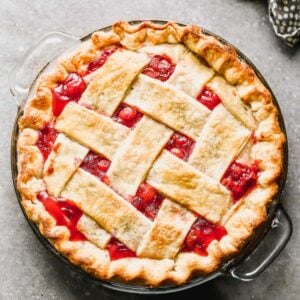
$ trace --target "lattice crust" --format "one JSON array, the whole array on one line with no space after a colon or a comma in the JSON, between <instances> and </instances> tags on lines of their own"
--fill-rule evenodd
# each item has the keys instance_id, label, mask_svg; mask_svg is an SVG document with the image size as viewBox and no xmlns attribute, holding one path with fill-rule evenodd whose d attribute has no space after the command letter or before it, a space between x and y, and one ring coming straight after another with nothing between
<instances>
[{"instance_id":1,"label":"lattice crust","mask_svg":"<svg viewBox=\"0 0 300 300\"><path fill-rule=\"evenodd\" d=\"M168 82L183 91L195 99L199 92L204 86L214 75L213 69L209 68L202 63L195 55L188 51L184 56L178 63L174 72L169 79Z\"/></svg>"},{"instance_id":2,"label":"lattice crust","mask_svg":"<svg viewBox=\"0 0 300 300\"><path fill-rule=\"evenodd\" d=\"M172 62L176 63L177 64L181 62L184 55L188 52L187 48L180 44L161 44L163 45L147 46L143 47L138 50L138 52L147 54L156 55L166 55L171 58Z\"/></svg>"},{"instance_id":3,"label":"lattice crust","mask_svg":"<svg viewBox=\"0 0 300 300\"><path fill-rule=\"evenodd\" d=\"M57 118L55 126L57 130L61 131L71 138L83 144L98 153L110 159L111 159L127 136L128 136L129 132L128 128L120 125L109 118L76 104L70 103L64 110L61 115Z\"/></svg>"},{"instance_id":4,"label":"lattice crust","mask_svg":"<svg viewBox=\"0 0 300 300\"><path fill-rule=\"evenodd\" d=\"M251 134L251 132L246 128L226 110L222 104L220 104L212 112L203 129L189 160L189 163L201 171L213 178L219 181L222 177L228 166L239 154L248 140Z\"/></svg>"},{"instance_id":5,"label":"lattice crust","mask_svg":"<svg viewBox=\"0 0 300 300\"><path fill-rule=\"evenodd\" d=\"M181 248L183 241L190 228L196 219L195 215L181 206L167 199L165 199L153 224L151 229L147 233L143 240L140 244L137 253L139 256L157 259L170 258L174 258Z\"/></svg>"},{"instance_id":6,"label":"lattice crust","mask_svg":"<svg viewBox=\"0 0 300 300\"><path fill-rule=\"evenodd\" d=\"M129 247L131 249L135 251L140 241L144 235L149 229L151 222L131 205L103 183L95 177L82 169L79 169L72 178L62 192L62 196L68 199L72 199L86 214L90 216L105 229L110 232Z\"/></svg>"},{"instance_id":7,"label":"lattice crust","mask_svg":"<svg viewBox=\"0 0 300 300\"><path fill-rule=\"evenodd\" d=\"M55 70L39 79L34 97L28 102L23 116L19 121L20 133L18 141L18 188L22 196L22 203L30 219L37 223L42 234L51 241L55 248L75 264L99 278L104 279L116 278L156 286L168 281L177 284L185 283L194 273L208 274L216 270L224 260L240 251L255 230L266 218L266 209L277 191L277 181L282 169L282 148L285 140L278 123L276 110L270 93L259 80L252 69L238 58L234 50L211 36L205 34L195 25L182 27L171 22L161 25L145 22L134 26L124 22L117 22L110 32L97 32L76 52L58 62ZM225 172L235 159L251 164L256 164L260 171L256 187L234 205L229 190L221 183ZM84 241L70 240L71 234L66 226L59 226L38 198L38 194L45 190L52 196L71 200L82 212L76 227L85 237ZM219 240L215 239L208 246L205 255L182 251L186 238L199 215L209 221L223 225L228 233ZM68 103L58 117L54 117L52 111L53 101L52 90L64 81L70 73L83 74L86 87L78 102ZM153 221L149 219L133 205L143 181L148 183L164 198ZM155 55L167 56L174 66L174 71L164 82L149 77L141 73ZM190 156L184 160L178 158L165 148L174 135L179 133L191 139L195 143ZM82 167L90 150L109 160L110 166L102 181ZM48 123L53 124L59 134L46 161L38 148L40 131ZM116 118L111 118L121 105L128 105L144 114L132 129L120 124ZM138 256L113 260L107 251L113 236ZM211 110L195 99L204 87L215 93L222 102ZM100 68L86 75L89 64L96 61L110 47L118 48L106 60Z\"/></svg>"},{"instance_id":8,"label":"lattice crust","mask_svg":"<svg viewBox=\"0 0 300 300\"><path fill-rule=\"evenodd\" d=\"M88 153L89 149L73 141L68 138L63 134L59 134L56 140L52 150L45 163L43 171L43 178L46 184L47 190L48 192L56 197L58 197L65 185L69 180L75 172L86 155Z\"/></svg>"},{"instance_id":9,"label":"lattice crust","mask_svg":"<svg viewBox=\"0 0 300 300\"><path fill-rule=\"evenodd\" d=\"M110 58L97 73L92 79L82 96L79 103L92 106L95 111L111 116L124 97L125 93L133 80L139 72L150 60L147 56L134 52L121 49L112 54Z\"/></svg>"},{"instance_id":10,"label":"lattice crust","mask_svg":"<svg viewBox=\"0 0 300 300\"><path fill-rule=\"evenodd\" d=\"M250 129L255 129L256 127L255 121L250 110L242 101L238 95L234 87L228 85L224 79L216 75L210 82L208 82L207 86L212 88L218 95L220 97L222 102L229 112L231 112L233 116L242 122L246 126Z\"/></svg>"},{"instance_id":11,"label":"lattice crust","mask_svg":"<svg viewBox=\"0 0 300 300\"><path fill-rule=\"evenodd\" d=\"M111 239L111 235L107 231L100 227L98 223L88 216L84 214L83 214L79 221L77 225L78 230L83 233L88 240L93 243L98 247L102 249L105 249Z\"/></svg>"},{"instance_id":12,"label":"lattice crust","mask_svg":"<svg viewBox=\"0 0 300 300\"><path fill-rule=\"evenodd\" d=\"M179 159L165 150L155 162L152 167L147 178L147 181L158 190L177 202L214 222L219 222L231 205L230 196L229 192L219 183L193 167Z\"/></svg>"},{"instance_id":13,"label":"lattice crust","mask_svg":"<svg viewBox=\"0 0 300 300\"><path fill-rule=\"evenodd\" d=\"M164 125L144 116L142 119L128 137L124 143L119 149L115 155L107 175L113 188L124 194L135 195L139 185L143 182L150 168L161 151L171 136L173 132Z\"/></svg>"},{"instance_id":14,"label":"lattice crust","mask_svg":"<svg viewBox=\"0 0 300 300\"><path fill-rule=\"evenodd\" d=\"M200 133L209 115L209 110L203 105L181 91L166 83L162 83L159 81L148 77L144 75L140 75L130 91L124 101L129 104L138 107L144 113L150 116L160 122L192 138L196 138Z\"/></svg>"}]
</instances>

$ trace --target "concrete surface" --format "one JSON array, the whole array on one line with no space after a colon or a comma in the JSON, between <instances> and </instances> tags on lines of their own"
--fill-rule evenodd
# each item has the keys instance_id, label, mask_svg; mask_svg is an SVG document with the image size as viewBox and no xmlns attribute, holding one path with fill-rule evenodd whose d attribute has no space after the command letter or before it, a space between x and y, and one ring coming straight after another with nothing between
<instances>
[{"instance_id":1,"label":"concrete surface","mask_svg":"<svg viewBox=\"0 0 300 300\"><path fill-rule=\"evenodd\" d=\"M125 296L96 287L68 270L40 244L27 224L17 203L10 175L9 151L11 130L16 110L8 89L8 75L15 64L29 46L49 31L59 30L80 35L120 19L153 18L171 19L200 25L224 37L241 49L257 66L265 76L277 96L285 117L289 140L290 160L288 180L283 199L283 203L294 223L294 234L289 244L277 260L256 281L244 283L229 278L219 279L205 285L180 294L187 297L201 298L206 295L208 299L299 299L300 291L300 236L299 232L300 218L299 208L300 164L300 104L300 48L290 49L276 38L268 21L266 1L211 0L175 1L162 1L142 0L120 1L115 0L105 1L15 1L0 0L0 7L0 109L1 155L0 172L1 176L0 197L0 226L1 230L0 247L0 299L143 299L139 296ZM163 297L171 300L174 295Z\"/></svg>"}]
</instances>

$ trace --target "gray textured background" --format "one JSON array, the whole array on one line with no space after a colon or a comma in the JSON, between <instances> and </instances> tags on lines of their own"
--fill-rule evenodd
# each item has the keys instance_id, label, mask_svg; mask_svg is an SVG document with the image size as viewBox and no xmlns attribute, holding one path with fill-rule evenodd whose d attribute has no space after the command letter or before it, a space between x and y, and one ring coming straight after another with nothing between
<instances>
[{"instance_id":1,"label":"gray textured background","mask_svg":"<svg viewBox=\"0 0 300 300\"><path fill-rule=\"evenodd\" d=\"M106 291L94 286L69 271L49 253L43 247L34 235L24 219L16 200L10 176L9 154L11 130L16 110L8 89L8 74L14 65L28 47L47 32L59 30L78 35L83 34L120 19L163 18L198 24L222 36L240 48L257 66L266 78L277 96L285 118L289 137L290 165L287 185L283 202L294 223L294 234L289 244L280 256L258 280L250 283L243 283L229 278L216 280L204 286L182 293L181 296L200 298L203 293L210 299L299 299L300 291L300 260L299 256L300 244L299 226L300 222L299 205L300 165L299 161L300 151L299 135L300 131L300 48L290 49L275 37L268 21L266 1L211 0L177 1L154 1L148 0L112 1L10 1L0 0L0 7L0 119L0 145L1 155L0 172L1 176L0 197L0 226L1 230L0 245L0 299L118 299L120 294ZM142 297L131 296L125 299L141 299ZM173 298L172 294L163 298Z\"/></svg>"}]
</instances>

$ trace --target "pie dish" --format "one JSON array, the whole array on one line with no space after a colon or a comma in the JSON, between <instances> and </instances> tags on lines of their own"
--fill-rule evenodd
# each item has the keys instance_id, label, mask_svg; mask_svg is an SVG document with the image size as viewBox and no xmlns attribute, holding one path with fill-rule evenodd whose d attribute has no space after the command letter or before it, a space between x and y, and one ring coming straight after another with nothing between
<instances>
[{"instance_id":1,"label":"pie dish","mask_svg":"<svg viewBox=\"0 0 300 300\"><path fill-rule=\"evenodd\" d=\"M209 274L219 268L224 261L239 253L258 227L265 221L267 209L278 189L278 180L282 171L284 136L278 124L277 110L273 103L271 94L258 78L252 68L240 59L232 48L223 44L214 37L204 34L197 25L180 26L172 22L162 25L146 22L136 25L118 21L109 32L95 32L89 40L67 57L59 59L54 70L38 79L34 95L28 102L19 123L18 154L18 189L22 196L22 204L29 218L37 224L41 232L62 255L94 276L106 280L114 278L124 281L132 281L151 286L158 286L168 282L181 285L195 274Z\"/></svg>"}]
</instances>

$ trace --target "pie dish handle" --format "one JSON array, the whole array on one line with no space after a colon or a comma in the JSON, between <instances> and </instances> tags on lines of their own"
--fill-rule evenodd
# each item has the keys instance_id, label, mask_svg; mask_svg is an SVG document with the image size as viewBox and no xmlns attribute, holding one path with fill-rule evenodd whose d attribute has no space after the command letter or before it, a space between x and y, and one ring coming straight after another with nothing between
<instances>
[{"instance_id":1,"label":"pie dish handle","mask_svg":"<svg viewBox=\"0 0 300 300\"><path fill-rule=\"evenodd\" d=\"M25 53L23 57L15 66L11 72L9 82L10 90L14 98L14 100L19 109L23 109L24 106L31 87L37 77L51 61L60 54L73 47L81 43L80 38L61 32L51 32L43 37Z\"/></svg>"},{"instance_id":2,"label":"pie dish handle","mask_svg":"<svg viewBox=\"0 0 300 300\"><path fill-rule=\"evenodd\" d=\"M289 240L291 236L292 232L292 224L290 218L282 206L280 205L275 212L275 216L272 222L269 230L266 234L263 239L251 254L237 266L229 270L229 275L234 278L238 279L242 281L250 281L255 279L277 258L284 248Z\"/></svg>"}]
</instances>

